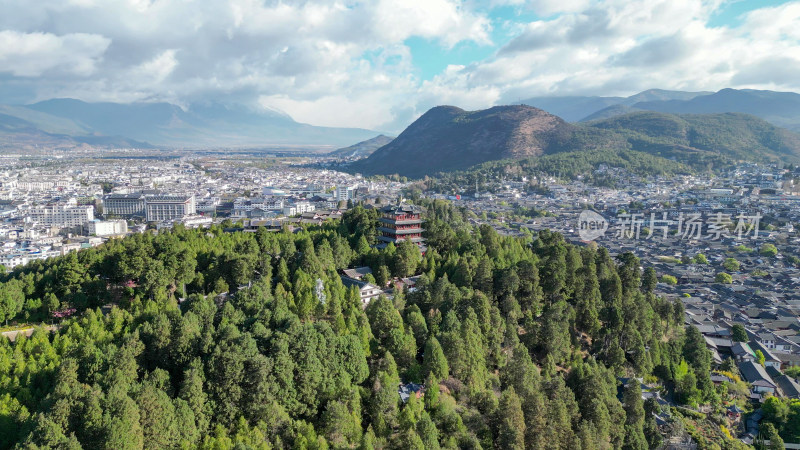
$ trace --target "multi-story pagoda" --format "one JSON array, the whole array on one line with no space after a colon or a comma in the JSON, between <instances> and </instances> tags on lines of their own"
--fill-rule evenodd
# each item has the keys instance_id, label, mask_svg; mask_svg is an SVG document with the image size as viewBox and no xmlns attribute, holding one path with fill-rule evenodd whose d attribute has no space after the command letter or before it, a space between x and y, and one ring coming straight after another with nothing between
<instances>
[{"instance_id":1,"label":"multi-story pagoda","mask_svg":"<svg viewBox=\"0 0 800 450\"><path fill-rule=\"evenodd\" d=\"M377 237L381 242L377 248L383 248L391 242L397 245L400 241L408 240L418 245L423 252L425 250L422 225L423 221L420 217L421 210L416 206L399 204L385 206L379 210L380 214L378 232L381 234Z\"/></svg>"}]
</instances>

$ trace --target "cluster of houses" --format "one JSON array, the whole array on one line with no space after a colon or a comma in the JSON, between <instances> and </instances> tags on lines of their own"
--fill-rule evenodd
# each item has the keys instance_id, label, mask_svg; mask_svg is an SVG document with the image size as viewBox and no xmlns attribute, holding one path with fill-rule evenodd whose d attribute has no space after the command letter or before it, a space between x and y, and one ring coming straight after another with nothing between
<instances>
[{"instance_id":1,"label":"cluster of houses","mask_svg":"<svg viewBox=\"0 0 800 450\"><path fill-rule=\"evenodd\" d=\"M740 313L729 319L722 314L715 313L714 304L691 297L686 303L686 323L696 327L704 337L708 348L711 352L715 363L721 364L725 358L733 358L743 379L751 385L750 398L756 402L762 402L768 395L800 399L800 385L797 380L783 373L786 368L800 365L800 344L784 337L782 331L793 331L795 339L800 326L795 317L773 315L751 318L746 311ZM733 339L731 328L737 323L745 326L748 342L738 342ZM750 313L755 315L756 311L751 309ZM763 364L759 361L759 357L763 357Z\"/></svg>"}]
</instances>

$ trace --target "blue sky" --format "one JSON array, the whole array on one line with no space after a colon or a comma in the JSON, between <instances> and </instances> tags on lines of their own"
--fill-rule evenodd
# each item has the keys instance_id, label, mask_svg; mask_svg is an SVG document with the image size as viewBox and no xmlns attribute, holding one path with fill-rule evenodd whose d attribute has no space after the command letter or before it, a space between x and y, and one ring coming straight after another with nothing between
<instances>
[{"instance_id":1,"label":"blue sky","mask_svg":"<svg viewBox=\"0 0 800 450\"><path fill-rule=\"evenodd\" d=\"M465 65L483 60L489 57L501 46L509 41L519 31L511 27L541 19L532 12L524 7L506 6L500 6L484 11L491 21L492 29L490 33L491 43L478 43L471 41L462 42L450 48L439 44L434 40L414 36L404 42L411 51L414 65L419 76L425 80L430 80L436 75L440 73L449 65Z\"/></svg>"},{"instance_id":2,"label":"blue sky","mask_svg":"<svg viewBox=\"0 0 800 450\"><path fill-rule=\"evenodd\" d=\"M741 22L745 14L753 10L761 8L781 5L790 2L787 0L740 0L736 1L730 1L723 4L712 16L709 25L714 26L738 26Z\"/></svg>"},{"instance_id":3,"label":"blue sky","mask_svg":"<svg viewBox=\"0 0 800 450\"><path fill-rule=\"evenodd\" d=\"M284 111L298 121L317 125L360 127L396 132L434 105L449 104L471 110L538 96L591 95L630 95L650 88L716 91L725 87L800 91L800 0L295 0L207 0L192 2L147 0L0 0L0 103L28 103L56 97L70 97L87 101L140 102L165 101L189 108L200 103L217 102Z\"/></svg>"},{"instance_id":4,"label":"blue sky","mask_svg":"<svg viewBox=\"0 0 800 450\"><path fill-rule=\"evenodd\" d=\"M410 48L416 72L423 80L430 80L450 65L466 65L486 59L515 36L515 30L510 28L507 24L522 24L538 20L554 19L558 14L547 17L539 17L529 8L522 6L513 6L505 5L487 9L486 12L492 23L491 44L480 44L473 42L462 42L451 48L441 45L433 39L427 39L414 36L409 38L404 43ZM708 25L714 27L734 27L740 25L746 14L756 9L790 3L790 0L735 0L722 3L711 16Z\"/></svg>"}]
</instances>

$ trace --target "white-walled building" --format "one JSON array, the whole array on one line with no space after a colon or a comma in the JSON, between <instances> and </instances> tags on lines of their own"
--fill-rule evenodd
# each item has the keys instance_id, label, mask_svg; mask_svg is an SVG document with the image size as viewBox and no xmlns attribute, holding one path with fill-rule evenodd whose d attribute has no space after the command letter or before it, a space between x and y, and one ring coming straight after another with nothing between
<instances>
[{"instance_id":1,"label":"white-walled building","mask_svg":"<svg viewBox=\"0 0 800 450\"><path fill-rule=\"evenodd\" d=\"M306 201L300 201L295 203L294 202L294 206L297 214L302 214L307 212L311 212L315 211L315 205L310 202Z\"/></svg>"},{"instance_id":2,"label":"white-walled building","mask_svg":"<svg viewBox=\"0 0 800 450\"><path fill-rule=\"evenodd\" d=\"M344 201L351 200L356 198L357 186L337 186L335 193L335 197L337 201Z\"/></svg>"},{"instance_id":3,"label":"white-walled building","mask_svg":"<svg viewBox=\"0 0 800 450\"><path fill-rule=\"evenodd\" d=\"M146 220L149 222L158 222L184 218L184 217L196 214L195 195L171 195L169 196L147 196L145 202Z\"/></svg>"},{"instance_id":4,"label":"white-walled building","mask_svg":"<svg viewBox=\"0 0 800 450\"><path fill-rule=\"evenodd\" d=\"M128 230L127 224L125 220L119 220L101 221L95 220L87 223L88 235L103 236L109 236L126 234Z\"/></svg>"},{"instance_id":5,"label":"white-walled building","mask_svg":"<svg viewBox=\"0 0 800 450\"><path fill-rule=\"evenodd\" d=\"M145 216L145 195L140 193L121 194L117 193L107 195L103 197L104 214L123 217L140 216Z\"/></svg>"},{"instance_id":6,"label":"white-walled building","mask_svg":"<svg viewBox=\"0 0 800 450\"><path fill-rule=\"evenodd\" d=\"M83 225L88 222L94 220L94 207L90 205L86 206L53 205L33 208L28 211L28 218L30 222L34 222L40 225L62 227L70 227Z\"/></svg>"},{"instance_id":7,"label":"white-walled building","mask_svg":"<svg viewBox=\"0 0 800 450\"><path fill-rule=\"evenodd\" d=\"M280 189L273 187L263 187L262 190L262 195L267 196L284 196L286 195L286 191L282 189Z\"/></svg>"}]
</instances>

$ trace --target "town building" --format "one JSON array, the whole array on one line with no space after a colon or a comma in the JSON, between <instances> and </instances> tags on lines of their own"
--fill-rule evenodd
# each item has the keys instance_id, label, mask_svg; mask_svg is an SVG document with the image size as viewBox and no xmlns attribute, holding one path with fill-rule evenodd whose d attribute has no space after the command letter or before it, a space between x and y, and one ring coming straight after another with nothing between
<instances>
[{"instance_id":1,"label":"town building","mask_svg":"<svg viewBox=\"0 0 800 450\"><path fill-rule=\"evenodd\" d=\"M94 206L51 205L33 208L28 213L29 221L45 226L68 227L80 226L90 221L94 220Z\"/></svg>"},{"instance_id":2,"label":"town building","mask_svg":"<svg viewBox=\"0 0 800 450\"><path fill-rule=\"evenodd\" d=\"M294 203L297 214L302 214L315 211L316 207L315 205L308 201L298 201Z\"/></svg>"},{"instance_id":3,"label":"town building","mask_svg":"<svg viewBox=\"0 0 800 450\"><path fill-rule=\"evenodd\" d=\"M747 361L739 364L739 369L744 379L752 385L752 392L760 394L774 394L777 386L775 384L773 380L766 371L765 368L756 362L752 361Z\"/></svg>"},{"instance_id":4,"label":"town building","mask_svg":"<svg viewBox=\"0 0 800 450\"><path fill-rule=\"evenodd\" d=\"M123 217L145 216L145 198L144 193L117 194L109 194L103 197L104 214L107 215Z\"/></svg>"},{"instance_id":5,"label":"town building","mask_svg":"<svg viewBox=\"0 0 800 450\"><path fill-rule=\"evenodd\" d=\"M380 296L383 292L380 287L368 282L356 279L350 278L346 276L341 276L342 283L348 288L354 286L358 289L363 308L366 308L371 300Z\"/></svg>"},{"instance_id":6,"label":"town building","mask_svg":"<svg viewBox=\"0 0 800 450\"><path fill-rule=\"evenodd\" d=\"M262 195L267 196L285 196L286 194L285 190L276 188L274 187L263 187L262 190Z\"/></svg>"},{"instance_id":7,"label":"town building","mask_svg":"<svg viewBox=\"0 0 800 450\"><path fill-rule=\"evenodd\" d=\"M195 195L165 195L163 196L148 196L145 201L146 221L151 222L171 221L175 219L179 219L196 214Z\"/></svg>"},{"instance_id":8,"label":"town building","mask_svg":"<svg viewBox=\"0 0 800 450\"><path fill-rule=\"evenodd\" d=\"M128 232L127 222L124 220L114 220L104 221L94 220L87 223L87 230L89 235L100 236L100 237L104 236L123 235Z\"/></svg>"},{"instance_id":9,"label":"town building","mask_svg":"<svg viewBox=\"0 0 800 450\"><path fill-rule=\"evenodd\" d=\"M334 196L337 201L343 201L352 200L356 199L357 186L337 186L335 191Z\"/></svg>"},{"instance_id":10,"label":"town building","mask_svg":"<svg viewBox=\"0 0 800 450\"><path fill-rule=\"evenodd\" d=\"M288 205L283 208L283 215L286 216L290 217L294 216L298 214L297 208L296 207L292 205Z\"/></svg>"}]
</instances>

